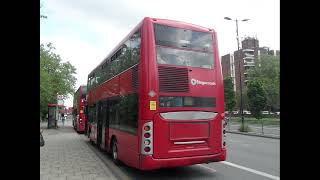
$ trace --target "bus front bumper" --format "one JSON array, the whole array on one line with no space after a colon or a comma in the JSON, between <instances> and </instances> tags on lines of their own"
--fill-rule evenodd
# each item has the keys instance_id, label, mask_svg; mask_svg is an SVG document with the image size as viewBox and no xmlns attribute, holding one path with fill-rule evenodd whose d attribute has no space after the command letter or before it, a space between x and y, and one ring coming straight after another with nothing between
<instances>
[{"instance_id":1,"label":"bus front bumper","mask_svg":"<svg viewBox=\"0 0 320 180\"><path fill-rule=\"evenodd\" d=\"M223 149L220 154L206 155L201 156L185 157L178 158L158 159L154 158L150 155L140 155L140 168L138 169L145 170L151 170L155 169L166 168L184 166L206 163L224 161L226 160L226 149Z\"/></svg>"}]
</instances>

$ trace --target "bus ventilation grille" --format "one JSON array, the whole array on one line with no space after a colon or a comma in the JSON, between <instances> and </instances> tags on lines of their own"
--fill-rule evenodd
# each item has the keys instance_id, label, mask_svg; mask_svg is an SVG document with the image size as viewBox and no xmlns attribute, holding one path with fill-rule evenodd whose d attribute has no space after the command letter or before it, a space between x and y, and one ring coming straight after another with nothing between
<instances>
[{"instance_id":1,"label":"bus ventilation grille","mask_svg":"<svg viewBox=\"0 0 320 180\"><path fill-rule=\"evenodd\" d=\"M188 81L189 83L188 76L188 69L186 68L180 68L172 67L160 66L158 67L159 77L159 86L160 92L189 92L189 86Z\"/></svg>"},{"instance_id":2,"label":"bus ventilation grille","mask_svg":"<svg viewBox=\"0 0 320 180\"><path fill-rule=\"evenodd\" d=\"M138 65L132 68L132 85L133 91L137 92L138 90L139 84L138 69Z\"/></svg>"}]
</instances>

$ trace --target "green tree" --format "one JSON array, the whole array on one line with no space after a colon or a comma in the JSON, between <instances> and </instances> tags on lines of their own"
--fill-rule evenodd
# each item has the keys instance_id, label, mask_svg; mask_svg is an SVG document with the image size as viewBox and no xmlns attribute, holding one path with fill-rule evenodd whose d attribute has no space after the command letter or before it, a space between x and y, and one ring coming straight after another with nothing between
<instances>
[{"instance_id":1,"label":"green tree","mask_svg":"<svg viewBox=\"0 0 320 180\"><path fill-rule=\"evenodd\" d=\"M242 96L243 110L247 110L249 109L248 104L248 100L246 92L247 90L246 86L245 85L242 89ZM236 94L236 106L239 110L240 109L240 105L241 103L240 99L241 99L240 95L240 91L237 91ZM239 112L240 114L240 111Z\"/></svg>"},{"instance_id":2,"label":"green tree","mask_svg":"<svg viewBox=\"0 0 320 180\"><path fill-rule=\"evenodd\" d=\"M224 80L224 88L225 108L228 112L229 110L229 115L231 118L232 111L234 108L236 104L236 99L235 92L233 87L234 87L233 81L231 77L226 77Z\"/></svg>"},{"instance_id":3,"label":"green tree","mask_svg":"<svg viewBox=\"0 0 320 180\"><path fill-rule=\"evenodd\" d=\"M248 77L252 80L260 80L266 92L267 103L266 108L270 111L275 111L280 109L280 60L279 56L263 55L262 55L260 59L257 63L254 69L248 71Z\"/></svg>"},{"instance_id":4,"label":"green tree","mask_svg":"<svg viewBox=\"0 0 320 180\"><path fill-rule=\"evenodd\" d=\"M266 92L265 91L262 82L259 80L250 80L247 87L247 93L249 108L253 117L254 117L259 120L263 118L263 116L261 111L264 109L267 104ZM263 121L261 121L262 129L262 134L263 132Z\"/></svg>"},{"instance_id":5,"label":"green tree","mask_svg":"<svg viewBox=\"0 0 320 180\"><path fill-rule=\"evenodd\" d=\"M248 82L247 92L249 108L253 116L254 117L259 120L260 118L261 120L263 116L261 111L264 109L267 103L267 100L265 91L262 83L258 80L253 80Z\"/></svg>"},{"instance_id":6,"label":"green tree","mask_svg":"<svg viewBox=\"0 0 320 180\"><path fill-rule=\"evenodd\" d=\"M56 97L58 92L61 95L67 96L69 94L73 94L75 90L76 79L74 75L76 74L76 68L68 62L62 62L62 61L59 55L53 52L54 48L51 43L45 45L43 44L40 45L40 116L44 117L47 112L47 105L50 103L56 103Z\"/></svg>"}]
</instances>

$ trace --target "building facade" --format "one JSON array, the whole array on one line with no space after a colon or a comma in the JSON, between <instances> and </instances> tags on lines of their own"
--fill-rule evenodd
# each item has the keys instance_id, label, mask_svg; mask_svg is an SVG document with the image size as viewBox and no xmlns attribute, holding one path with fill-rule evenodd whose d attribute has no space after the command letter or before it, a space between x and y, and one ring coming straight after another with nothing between
<instances>
[{"instance_id":1,"label":"building facade","mask_svg":"<svg viewBox=\"0 0 320 180\"><path fill-rule=\"evenodd\" d=\"M236 91L236 87L235 82L236 82L235 77L234 55L232 54L227 54L221 57L221 59L222 67L226 67L224 68L222 68L223 77L231 77L233 81L234 87L234 91Z\"/></svg>"},{"instance_id":2,"label":"building facade","mask_svg":"<svg viewBox=\"0 0 320 180\"><path fill-rule=\"evenodd\" d=\"M240 88L240 74L241 76L241 81L242 89L245 89L246 84L248 81L248 77L247 77L249 69L255 67L256 65L260 66L259 60L261 55L265 54L277 56L280 56L280 52L279 50L273 51L275 50L271 50L267 47L259 47L259 40L255 38L250 37L246 37L242 42L241 41L242 47L240 50L234 51L233 54L227 54L221 57L221 60L223 76L225 77L229 76L233 78L234 88L235 91L238 91Z\"/></svg>"}]
</instances>

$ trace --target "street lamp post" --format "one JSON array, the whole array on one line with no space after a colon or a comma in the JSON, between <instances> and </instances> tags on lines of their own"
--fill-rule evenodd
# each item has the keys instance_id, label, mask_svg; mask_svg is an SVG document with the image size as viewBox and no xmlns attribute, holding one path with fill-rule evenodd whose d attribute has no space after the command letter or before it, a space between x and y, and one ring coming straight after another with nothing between
<instances>
[{"instance_id":1,"label":"street lamp post","mask_svg":"<svg viewBox=\"0 0 320 180\"><path fill-rule=\"evenodd\" d=\"M240 90L240 111L241 117L242 127L244 127L244 123L243 108L243 104L242 87L242 80L241 67L240 58L239 60L239 74ZM234 21L236 22L236 35L238 51L238 58L239 56L240 51L239 43L238 26L238 19L236 19L234 20L228 17L224 17L224 19ZM243 21L247 21L250 19L242 19L244 20L241 20L241 21L245 22Z\"/></svg>"}]
</instances>

